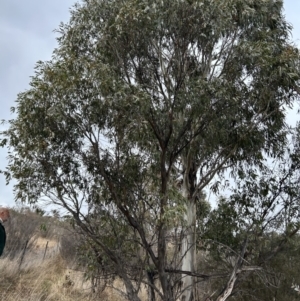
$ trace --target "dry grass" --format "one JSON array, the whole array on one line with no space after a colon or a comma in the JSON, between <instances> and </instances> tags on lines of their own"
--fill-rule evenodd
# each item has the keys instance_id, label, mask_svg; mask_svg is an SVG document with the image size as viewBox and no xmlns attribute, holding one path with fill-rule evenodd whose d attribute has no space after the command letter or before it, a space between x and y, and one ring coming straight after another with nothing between
<instances>
[{"instance_id":1,"label":"dry grass","mask_svg":"<svg viewBox=\"0 0 300 301\"><path fill-rule=\"evenodd\" d=\"M53 239L46 238L40 237L33 237L33 247L36 249L44 249L47 244L48 248L54 248L58 246L58 244L57 240Z\"/></svg>"},{"instance_id":2,"label":"dry grass","mask_svg":"<svg viewBox=\"0 0 300 301\"><path fill-rule=\"evenodd\" d=\"M116 301L120 301L122 300L108 291L101 293L101 295L92 294L88 282L83 281L83 277L82 273L68 270L64 261L58 257L45 261L39 265L33 264L31 268L23 268L19 272L19 260L10 261L9 259L0 259L0 300L11 301L78 301L107 300Z\"/></svg>"},{"instance_id":3,"label":"dry grass","mask_svg":"<svg viewBox=\"0 0 300 301\"><path fill-rule=\"evenodd\" d=\"M11 218L9 222L5 224L8 239L5 248L3 256L0 259L0 301L91 301L95 300L108 301L123 301L127 300L121 294L125 291L125 287L120 279L116 279L101 292L93 293L91 281L86 281L84 277L84 273L70 268L77 259L76 254L76 241L72 236L57 225L56 220L51 217L43 217L28 210L17 211L11 208ZM146 300L147 295L144 287L139 294L142 300ZM22 263L20 258L23 257Z\"/></svg>"},{"instance_id":4,"label":"dry grass","mask_svg":"<svg viewBox=\"0 0 300 301\"><path fill-rule=\"evenodd\" d=\"M0 260L0 301L93 301L97 300L106 301L125 301L120 292L125 290L123 283L118 279L115 280L112 286L107 286L103 292L99 293L92 293L90 281L85 281L83 272L78 271L68 268L66 263L59 255L50 259L40 262L40 258L34 261L32 256L27 256L26 262L22 266L21 270L19 270L19 259L12 261L7 258ZM146 290L142 289L139 295L144 301L147 297Z\"/></svg>"}]
</instances>

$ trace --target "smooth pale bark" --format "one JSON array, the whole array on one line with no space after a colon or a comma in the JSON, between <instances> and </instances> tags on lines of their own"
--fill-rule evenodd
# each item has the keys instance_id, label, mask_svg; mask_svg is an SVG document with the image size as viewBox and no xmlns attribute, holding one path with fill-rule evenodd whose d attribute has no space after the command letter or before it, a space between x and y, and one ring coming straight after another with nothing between
<instances>
[{"instance_id":1,"label":"smooth pale bark","mask_svg":"<svg viewBox=\"0 0 300 301\"><path fill-rule=\"evenodd\" d=\"M235 283L237 279L237 273L236 268L232 273L230 278L226 286L226 287L222 293L216 300L217 301L223 301L227 300L230 296L233 290Z\"/></svg>"},{"instance_id":2,"label":"smooth pale bark","mask_svg":"<svg viewBox=\"0 0 300 301\"><path fill-rule=\"evenodd\" d=\"M189 189L187 181L183 181L182 194L186 201L186 212L184 216L185 224L183 231L182 243L181 245L182 267L182 271L195 272L196 252L196 235L195 231L196 219L196 207L195 202L191 199L189 199ZM182 279L182 290L181 301L192 301L194 298L193 294L194 288L194 277L189 275L184 275Z\"/></svg>"},{"instance_id":3,"label":"smooth pale bark","mask_svg":"<svg viewBox=\"0 0 300 301\"><path fill-rule=\"evenodd\" d=\"M248 239L245 239L241 252L241 253L238 257L236 263L229 279L225 287L221 293L216 300L217 301L225 301L230 297L232 292L234 288L234 286L238 277L238 273L240 273L244 262L244 257L248 242Z\"/></svg>"}]
</instances>

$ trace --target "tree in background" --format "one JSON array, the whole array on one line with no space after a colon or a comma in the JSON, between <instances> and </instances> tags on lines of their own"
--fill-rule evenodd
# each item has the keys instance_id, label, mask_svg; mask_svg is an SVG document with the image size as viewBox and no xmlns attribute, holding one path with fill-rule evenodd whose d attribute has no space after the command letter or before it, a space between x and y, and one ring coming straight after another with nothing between
<instances>
[{"instance_id":1,"label":"tree in background","mask_svg":"<svg viewBox=\"0 0 300 301\"><path fill-rule=\"evenodd\" d=\"M229 198L220 199L217 208L209 213L201 234L202 250L209 250L206 262L205 273L215 272L231 274L232 294L234 300L247 300L268 299L272 296L280 301L289 295L296 295L290 287L300 280L296 274L299 267L297 258L294 253L299 243L299 237L298 232L300 228L299 220L300 214L299 167L299 157L298 138L294 137L294 146L290 145L285 158L275 159L271 166L266 165L258 172L253 169L243 174ZM213 285L214 289L220 286L220 281ZM225 293L228 283L223 284ZM293 273L290 269L293 264Z\"/></svg>"},{"instance_id":2,"label":"tree in background","mask_svg":"<svg viewBox=\"0 0 300 301\"><path fill-rule=\"evenodd\" d=\"M265 154L275 157L283 156L286 147L288 130L285 121L285 106L292 106L298 96L299 58L298 51L289 40L290 27L282 13L282 1L218 1L195 0L187 1L86 0L74 6L69 23L59 27L58 48L54 51L52 61L38 62L30 90L19 94L16 107L17 117L10 121L9 129L2 133L2 144L10 148L9 165L5 173L8 180L13 176L17 181L15 187L16 199L34 204L43 196L69 211L81 229L106 256L124 282L129 300L139 300L138 294L141 282L145 282L163 300L194 301L195 279L210 278L196 270L196 241L197 209L204 189L211 186L217 190L218 184L215 179L229 169L234 179L238 179L245 171L255 168L262 168ZM233 270L226 286L216 299L225 300L233 292L237 270ZM181 233L175 237L177 250L170 259L169 242L172 229L180 229ZM157 275L159 285L142 277L148 270ZM134 273L129 258L136 257ZM104 228L107 234L98 230Z\"/></svg>"}]
</instances>

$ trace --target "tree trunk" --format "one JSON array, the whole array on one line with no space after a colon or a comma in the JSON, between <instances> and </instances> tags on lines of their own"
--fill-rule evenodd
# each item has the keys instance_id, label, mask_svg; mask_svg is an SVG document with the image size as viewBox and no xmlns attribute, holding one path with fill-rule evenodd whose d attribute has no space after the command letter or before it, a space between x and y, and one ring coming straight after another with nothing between
<instances>
[{"instance_id":1,"label":"tree trunk","mask_svg":"<svg viewBox=\"0 0 300 301\"><path fill-rule=\"evenodd\" d=\"M237 279L236 268L232 273L230 278L226 286L226 287L221 294L220 294L216 300L217 301L226 301L231 294L233 290L235 283Z\"/></svg>"},{"instance_id":2,"label":"tree trunk","mask_svg":"<svg viewBox=\"0 0 300 301\"><path fill-rule=\"evenodd\" d=\"M126 289L126 293L128 300L133 301L141 301L141 300L138 296L137 292L134 288L130 280L126 277L122 279Z\"/></svg>"},{"instance_id":3,"label":"tree trunk","mask_svg":"<svg viewBox=\"0 0 300 301\"><path fill-rule=\"evenodd\" d=\"M186 212L184 216L184 220L185 222L183 230L183 234L181 246L182 266L182 271L195 272L196 256L196 237L195 233L196 217L196 208L195 201L189 198L189 189L187 181L183 181L182 193L184 198L186 199ZM182 288L181 301L192 301L194 298L193 294L194 288L194 280L193 276L187 275L182 275Z\"/></svg>"},{"instance_id":4,"label":"tree trunk","mask_svg":"<svg viewBox=\"0 0 300 301\"><path fill-rule=\"evenodd\" d=\"M246 238L243 244L242 248L241 253L238 257L236 261L236 263L234 267L230 277L225 287L221 293L216 300L217 301L226 301L230 296L231 295L235 285L236 281L238 277L238 273L241 268L242 268L243 264L244 257L248 242L248 239Z\"/></svg>"},{"instance_id":5,"label":"tree trunk","mask_svg":"<svg viewBox=\"0 0 300 301\"><path fill-rule=\"evenodd\" d=\"M155 271L150 270L149 269L146 273L148 280L148 281L150 285L148 285L148 301L155 301L155 295L154 284L155 286L154 279Z\"/></svg>"}]
</instances>

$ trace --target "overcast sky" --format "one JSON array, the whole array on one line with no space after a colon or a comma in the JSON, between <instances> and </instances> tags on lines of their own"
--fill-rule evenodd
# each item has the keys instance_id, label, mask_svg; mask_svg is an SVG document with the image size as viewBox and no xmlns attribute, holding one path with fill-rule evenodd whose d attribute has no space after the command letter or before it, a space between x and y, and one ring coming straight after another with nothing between
<instances>
[{"instance_id":1,"label":"overcast sky","mask_svg":"<svg viewBox=\"0 0 300 301\"><path fill-rule=\"evenodd\" d=\"M30 78L34 73L34 69L35 63L39 60L46 60L50 59L53 49L57 46L53 30L57 28L60 22L67 22L69 18L69 8L77 1L70 0L0 0L0 106L0 120L7 120L12 118L9 108L13 106L19 92L22 92L29 87ZM294 26L293 35L293 40L300 46L300 20L299 16L300 8L300 0L285 0L285 9L286 19ZM12 184L6 186L4 177L0 174L0 206L15 206ZM0 169L3 169L7 164L6 158L7 154L5 149L0 149ZM294 124L298 117L293 111L289 116L289 123Z\"/></svg>"}]
</instances>

